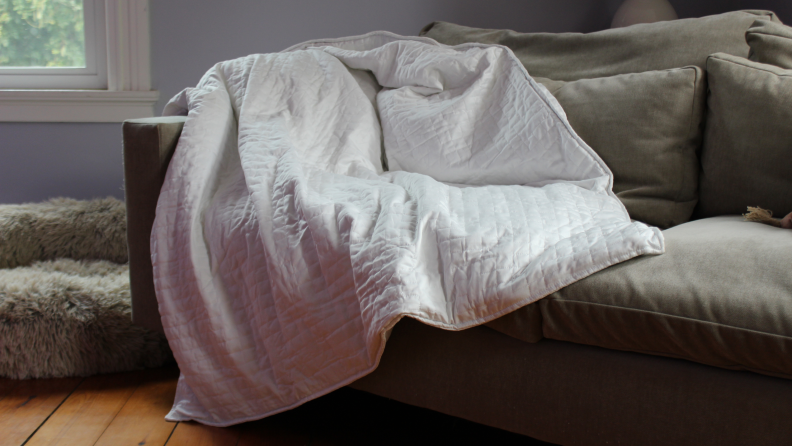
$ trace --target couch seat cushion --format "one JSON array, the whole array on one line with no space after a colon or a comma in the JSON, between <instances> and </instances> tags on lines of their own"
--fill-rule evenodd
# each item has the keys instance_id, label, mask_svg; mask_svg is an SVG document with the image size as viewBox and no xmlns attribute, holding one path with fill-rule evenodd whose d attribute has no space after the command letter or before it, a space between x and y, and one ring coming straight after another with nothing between
<instances>
[{"instance_id":1,"label":"couch seat cushion","mask_svg":"<svg viewBox=\"0 0 792 446\"><path fill-rule=\"evenodd\" d=\"M531 341L537 340L536 323L541 320L543 337L622 350L681 358L730 369L747 370L792 379L792 231L746 221L736 215L692 221L665 231L666 253L658 256L643 256L610 267L569 286L529 306L507 316L490 326L512 336Z\"/></svg>"}]
</instances>

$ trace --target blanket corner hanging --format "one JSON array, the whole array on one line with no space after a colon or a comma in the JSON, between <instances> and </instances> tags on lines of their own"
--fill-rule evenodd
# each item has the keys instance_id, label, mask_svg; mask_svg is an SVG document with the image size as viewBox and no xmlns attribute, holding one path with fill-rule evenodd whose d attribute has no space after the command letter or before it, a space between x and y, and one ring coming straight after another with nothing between
<instances>
[{"instance_id":1,"label":"blanket corner hanging","mask_svg":"<svg viewBox=\"0 0 792 446\"><path fill-rule=\"evenodd\" d=\"M156 290L165 331L182 372L170 420L193 420L222 427L261 418L296 406L331 391L373 371L383 351L387 332L404 315L444 329L457 330L481 324L532 302L595 271L637 255L664 252L661 231L631 220L612 190L612 176L605 163L573 132L556 100L532 80L508 48L475 44L447 47L428 39L374 32L363 36L305 43L276 54L259 54L217 64L193 87L177 95L165 110L170 113L187 112L188 117L161 191L151 241Z\"/></svg>"}]
</instances>

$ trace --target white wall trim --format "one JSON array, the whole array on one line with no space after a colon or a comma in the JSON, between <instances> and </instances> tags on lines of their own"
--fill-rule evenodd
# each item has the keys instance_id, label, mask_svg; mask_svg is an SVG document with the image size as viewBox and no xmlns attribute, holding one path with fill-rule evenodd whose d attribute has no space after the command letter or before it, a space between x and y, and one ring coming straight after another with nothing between
<instances>
[{"instance_id":1,"label":"white wall trim","mask_svg":"<svg viewBox=\"0 0 792 446\"><path fill-rule=\"evenodd\" d=\"M149 19L149 0L86 0L104 4L107 51L107 89L94 90L28 89L0 89L0 122L121 122L126 119L149 117L154 116L154 105L159 97L159 92L151 90Z\"/></svg>"},{"instance_id":2,"label":"white wall trim","mask_svg":"<svg viewBox=\"0 0 792 446\"><path fill-rule=\"evenodd\" d=\"M0 90L0 121L5 122L121 122L127 119L141 118L153 116L153 107L159 97L159 91L118 91L96 90Z\"/></svg>"},{"instance_id":3,"label":"white wall trim","mask_svg":"<svg viewBox=\"0 0 792 446\"><path fill-rule=\"evenodd\" d=\"M150 89L150 53L149 30L149 0L105 0L108 47L108 90L115 91L145 91Z\"/></svg>"}]
</instances>

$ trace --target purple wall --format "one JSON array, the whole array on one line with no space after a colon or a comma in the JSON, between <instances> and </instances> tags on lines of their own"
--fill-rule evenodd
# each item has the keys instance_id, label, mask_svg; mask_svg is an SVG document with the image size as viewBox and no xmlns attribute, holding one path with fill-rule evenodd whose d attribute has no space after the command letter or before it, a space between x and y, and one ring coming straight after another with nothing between
<instances>
[{"instance_id":1,"label":"purple wall","mask_svg":"<svg viewBox=\"0 0 792 446\"><path fill-rule=\"evenodd\" d=\"M426 24L434 20L443 20L478 27L514 29L520 31L589 32L607 28L620 0L404 0L398 2L378 0L272 0L264 2L251 0L151 0L152 75L155 88L162 93L156 110L159 114L166 101L183 88L196 84L204 72L215 63L253 53L272 52L309 39L360 34L380 29L413 36ZM109 196L123 197L123 181L120 124L0 123L0 203L17 203L42 200L56 196L83 198ZM792 21L792 0L670 0L681 17L694 17L739 9L773 9L783 19L787 17Z\"/></svg>"}]
</instances>

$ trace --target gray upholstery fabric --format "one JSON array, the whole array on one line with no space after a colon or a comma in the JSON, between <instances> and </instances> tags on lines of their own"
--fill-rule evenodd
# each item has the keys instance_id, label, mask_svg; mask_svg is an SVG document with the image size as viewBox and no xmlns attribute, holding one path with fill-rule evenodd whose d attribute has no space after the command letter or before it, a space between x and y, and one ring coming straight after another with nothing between
<instances>
[{"instance_id":1,"label":"gray upholstery fabric","mask_svg":"<svg viewBox=\"0 0 792 446\"><path fill-rule=\"evenodd\" d=\"M536 79L550 90L564 109L573 128L602 158L614 174L614 191L625 205L632 218L664 229L689 221L697 201L699 164L698 155L701 144L706 96L706 83L703 70L697 67L681 68L567 82Z\"/></svg>"},{"instance_id":2,"label":"gray upholstery fabric","mask_svg":"<svg viewBox=\"0 0 792 446\"><path fill-rule=\"evenodd\" d=\"M710 365L737 370L749 370L769 375L792 378L792 280L788 265L792 264L792 231L745 221L739 215L693 221L665 231L666 253L658 256L642 256L608 268L567 287L533 304L542 314L537 318L516 320L528 313L512 315L492 327L519 339L536 341L536 319L541 322L544 337L607 348L682 358Z\"/></svg>"},{"instance_id":3,"label":"gray upholstery fabric","mask_svg":"<svg viewBox=\"0 0 792 446\"><path fill-rule=\"evenodd\" d=\"M487 323L485 325L495 330L507 335L525 342L532 343L537 342L544 338L542 329L543 323L540 305L536 301L535 303L527 305Z\"/></svg>"},{"instance_id":4,"label":"gray upholstery fabric","mask_svg":"<svg viewBox=\"0 0 792 446\"><path fill-rule=\"evenodd\" d=\"M442 331L407 319L396 325L377 371L351 385L356 388L559 444L576 445L618 444L677 445L779 445L792 438L792 381L704 366L686 361L548 340L530 344L501 334L482 326L460 332ZM151 278L148 240L162 179L184 119L156 119L133 121L124 126L126 186L129 224L130 269L140 271L133 279L141 285L132 290L133 305L148 311L136 313L135 322L143 325L160 324ZM737 246L766 260L766 244L747 247L747 242ZM542 316L527 307L521 311L533 314L527 325L542 323ZM734 279L745 276L727 271ZM667 231L677 231L697 221ZM755 305L747 298L745 305Z\"/></svg>"},{"instance_id":5,"label":"gray upholstery fabric","mask_svg":"<svg viewBox=\"0 0 792 446\"><path fill-rule=\"evenodd\" d=\"M710 57L707 64L709 91L706 128L701 161L702 167L699 192L699 203L694 215L699 218L719 215L744 213L747 206L759 206L770 210L782 217L792 210L792 71L724 54L715 54Z\"/></svg>"},{"instance_id":6,"label":"gray upholstery fabric","mask_svg":"<svg viewBox=\"0 0 792 446\"><path fill-rule=\"evenodd\" d=\"M533 344L510 338L485 327L476 327L458 332L443 331L406 318L394 327L377 370L352 384L354 388L481 423L524 434L548 442L572 446L617 445L665 446L670 445L752 445L786 445L792 437L792 381L749 373L736 372L674 359L606 349L546 339Z\"/></svg>"},{"instance_id":7,"label":"gray upholstery fabric","mask_svg":"<svg viewBox=\"0 0 792 446\"><path fill-rule=\"evenodd\" d=\"M131 120L125 121L122 125L124 149L125 196L127 211L127 237L130 265L130 283L132 295L132 317L134 323L164 334L154 288L152 266L150 256L150 236L159 194L171 158L173 154L186 117L164 117Z\"/></svg>"},{"instance_id":8,"label":"gray upholstery fabric","mask_svg":"<svg viewBox=\"0 0 792 446\"><path fill-rule=\"evenodd\" d=\"M476 29L444 22L434 22L426 26L419 34L435 39L442 44L455 45L466 42L492 43L504 45L511 48L524 65L531 76L566 81L689 66L705 67L707 56L716 52L722 52L747 57L749 48L745 40L745 32L759 16L777 22L778 18L769 11L736 11L695 19L684 19L605 30L587 34L573 33L523 33L507 30Z\"/></svg>"},{"instance_id":9,"label":"gray upholstery fabric","mask_svg":"<svg viewBox=\"0 0 792 446\"><path fill-rule=\"evenodd\" d=\"M753 61L773 65L787 69L792 69L792 28L776 22L762 19L757 19L746 33L746 40L750 48L749 59Z\"/></svg>"}]
</instances>

